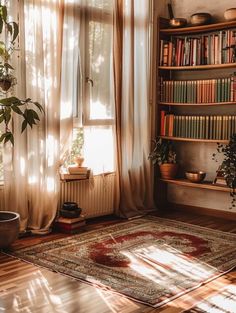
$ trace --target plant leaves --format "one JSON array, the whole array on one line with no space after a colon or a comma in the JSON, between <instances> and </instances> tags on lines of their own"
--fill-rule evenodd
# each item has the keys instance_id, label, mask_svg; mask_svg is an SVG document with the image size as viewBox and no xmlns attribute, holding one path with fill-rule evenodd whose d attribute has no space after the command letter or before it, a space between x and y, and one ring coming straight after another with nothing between
<instances>
[{"instance_id":1,"label":"plant leaves","mask_svg":"<svg viewBox=\"0 0 236 313\"><path fill-rule=\"evenodd\" d=\"M13 28L13 36L12 41L14 42L17 37L19 33L19 27L17 23L16 22L12 22Z\"/></svg>"},{"instance_id":2,"label":"plant leaves","mask_svg":"<svg viewBox=\"0 0 236 313\"><path fill-rule=\"evenodd\" d=\"M5 6L1 6L1 14L2 18L5 23L7 22L7 7Z\"/></svg>"},{"instance_id":3,"label":"plant leaves","mask_svg":"<svg viewBox=\"0 0 236 313\"><path fill-rule=\"evenodd\" d=\"M27 120L24 120L22 123L21 133L26 129L27 125Z\"/></svg>"}]
</instances>

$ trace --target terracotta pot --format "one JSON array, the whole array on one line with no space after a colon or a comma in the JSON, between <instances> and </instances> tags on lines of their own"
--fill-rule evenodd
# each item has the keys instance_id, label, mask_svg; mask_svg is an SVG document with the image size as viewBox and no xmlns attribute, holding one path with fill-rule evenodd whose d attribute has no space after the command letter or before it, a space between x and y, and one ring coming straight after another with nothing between
<instances>
[{"instance_id":1,"label":"terracotta pot","mask_svg":"<svg viewBox=\"0 0 236 313\"><path fill-rule=\"evenodd\" d=\"M7 211L0 211L0 249L8 247L15 239L17 239L19 232L19 225L20 217L18 213Z\"/></svg>"},{"instance_id":2,"label":"terracotta pot","mask_svg":"<svg viewBox=\"0 0 236 313\"><path fill-rule=\"evenodd\" d=\"M172 179L176 177L178 169L178 164L164 163L165 164L161 164L160 167L161 177L164 179Z\"/></svg>"},{"instance_id":3,"label":"terracotta pot","mask_svg":"<svg viewBox=\"0 0 236 313\"><path fill-rule=\"evenodd\" d=\"M82 166L83 162L84 162L84 158L82 157L74 157L74 161L79 167Z\"/></svg>"}]
</instances>

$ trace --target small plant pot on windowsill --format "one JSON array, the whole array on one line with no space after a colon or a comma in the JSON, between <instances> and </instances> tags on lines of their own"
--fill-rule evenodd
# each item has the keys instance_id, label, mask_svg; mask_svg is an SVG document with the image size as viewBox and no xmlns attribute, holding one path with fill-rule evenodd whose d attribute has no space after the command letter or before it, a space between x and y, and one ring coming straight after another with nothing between
<instances>
[{"instance_id":1,"label":"small plant pot on windowsill","mask_svg":"<svg viewBox=\"0 0 236 313\"><path fill-rule=\"evenodd\" d=\"M161 177L164 179L172 179L176 177L177 175L178 168L178 164L174 163L164 163L159 165L160 169Z\"/></svg>"}]
</instances>

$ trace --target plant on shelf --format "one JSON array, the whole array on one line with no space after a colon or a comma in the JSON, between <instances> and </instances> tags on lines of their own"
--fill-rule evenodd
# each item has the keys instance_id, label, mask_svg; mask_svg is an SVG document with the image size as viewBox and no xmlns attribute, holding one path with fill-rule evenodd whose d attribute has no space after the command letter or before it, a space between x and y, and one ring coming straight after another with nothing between
<instances>
[{"instance_id":1,"label":"plant on shelf","mask_svg":"<svg viewBox=\"0 0 236 313\"><path fill-rule=\"evenodd\" d=\"M163 140L162 138L158 138L155 140L153 140L154 146L153 150L150 153L148 158L151 160L154 165L158 163L160 170L162 178L167 179L171 179L176 177L178 166L176 162L176 153L173 148L172 143L172 142L168 140Z\"/></svg>"},{"instance_id":2,"label":"plant on shelf","mask_svg":"<svg viewBox=\"0 0 236 313\"><path fill-rule=\"evenodd\" d=\"M4 122L5 128L0 137L0 141L5 143L9 141L14 145L14 136L11 130L11 123L14 115L17 114L22 117L21 131L23 132L27 126L33 127L40 119L38 113L42 113L43 109L41 105L37 102L33 101L29 98L22 100L12 95L13 90L13 86L17 84L16 76L15 78L14 73L14 69L10 63L12 55L16 49L15 44L19 34L19 28L17 22L8 22L8 15L7 6L0 4L0 34L5 34L5 40L0 42L0 124Z\"/></svg>"},{"instance_id":3,"label":"plant on shelf","mask_svg":"<svg viewBox=\"0 0 236 313\"><path fill-rule=\"evenodd\" d=\"M220 167L220 170L225 180L227 185L230 189L230 195L232 198L231 205L230 209L236 207L236 154L236 133L234 133L231 137L229 143L225 145L223 144L218 143L217 152L219 153L223 153L223 159L222 163ZM212 157L217 163L218 161L216 157L216 153L214 153Z\"/></svg>"}]
</instances>

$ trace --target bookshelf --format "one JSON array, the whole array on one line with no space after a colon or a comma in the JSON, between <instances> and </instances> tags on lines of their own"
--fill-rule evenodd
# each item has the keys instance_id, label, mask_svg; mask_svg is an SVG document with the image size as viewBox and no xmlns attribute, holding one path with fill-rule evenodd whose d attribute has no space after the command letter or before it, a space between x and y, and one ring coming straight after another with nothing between
<instances>
[{"instance_id":1,"label":"bookshelf","mask_svg":"<svg viewBox=\"0 0 236 313\"><path fill-rule=\"evenodd\" d=\"M169 28L167 19L160 18L158 22L159 26L157 37L158 42L157 61L157 127L158 135L165 140L171 140L178 151L184 145L195 145L198 152L204 154L201 150L209 146L217 148L216 143L227 144L231 135L236 132L236 73L236 28L236 21L225 22L199 26L186 27L173 29ZM187 187L219 192L230 192L228 187L213 184L213 179L199 183L192 183L183 177L186 170L196 170L197 168L184 167L185 163L184 158L188 159L188 148L184 148L180 162L182 170L178 178L169 180L158 178L157 185L163 191L159 202L164 207L168 204L167 193L168 185L173 185L177 188ZM211 177L216 174L212 172ZM202 165L199 164L199 171Z\"/></svg>"}]
</instances>

